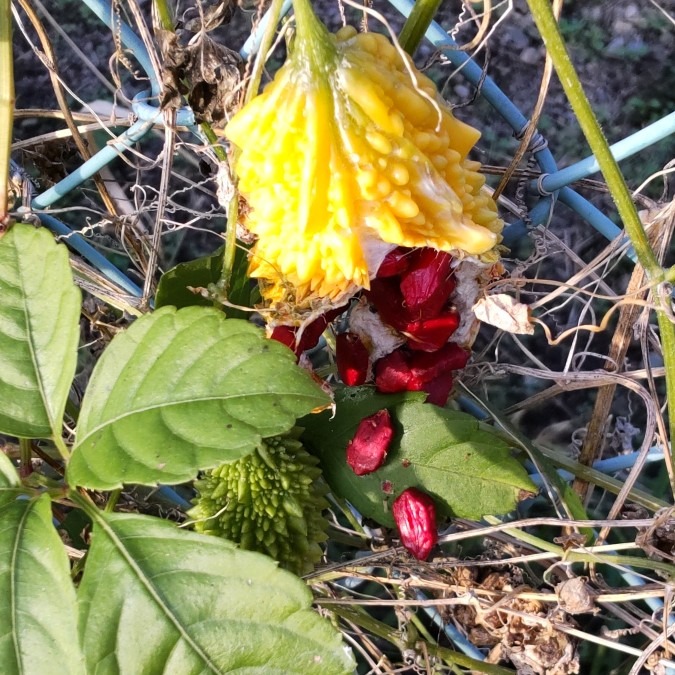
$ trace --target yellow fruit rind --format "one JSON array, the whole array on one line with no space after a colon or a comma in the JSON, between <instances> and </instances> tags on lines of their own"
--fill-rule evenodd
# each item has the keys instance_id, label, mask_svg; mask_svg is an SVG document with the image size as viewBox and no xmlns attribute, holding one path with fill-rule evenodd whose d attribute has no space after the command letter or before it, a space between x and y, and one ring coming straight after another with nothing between
<instances>
[{"instance_id":1,"label":"yellow fruit rind","mask_svg":"<svg viewBox=\"0 0 675 675\"><path fill-rule=\"evenodd\" d=\"M252 206L246 225L259 238L251 254L250 275L262 280L263 296L269 305L290 304L300 308L316 304L317 299L335 303L368 286L388 246L429 247L451 252L456 256L489 254L501 240L502 220L479 172L480 165L466 156L481 134L453 116L431 80L415 69L408 55L403 55L383 35L344 28L334 36L313 34L312 38L333 41L321 53L331 64L316 65L320 58L306 59L298 46L267 89L232 119L224 132L241 150L236 167L241 192ZM299 25L296 41L302 43Z\"/></svg>"}]
</instances>

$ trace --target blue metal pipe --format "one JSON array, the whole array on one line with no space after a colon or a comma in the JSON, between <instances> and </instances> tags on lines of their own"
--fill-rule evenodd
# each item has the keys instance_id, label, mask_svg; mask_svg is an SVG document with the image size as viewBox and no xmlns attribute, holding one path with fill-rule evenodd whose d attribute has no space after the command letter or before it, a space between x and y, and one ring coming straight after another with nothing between
<instances>
[{"instance_id":1,"label":"blue metal pipe","mask_svg":"<svg viewBox=\"0 0 675 675\"><path fill-rule=\"evenodd\" d=\"M167 486L159 486L158 491L166 500L174 503L180 507L184 511L186 511L192 507L192 504L181 496L174 488Z\"/></svg>"},{"instance_id":2,"label":"blue metal pipe","mask_svg":"<svg viewBox=\"0 0 675 675\"><path fill-rule=\"evenodd\" d=\"M508 222L503 232L503 244L508 247L512 247L521 239L527 235L528 230L548 221L551 217L554 206L554 201L552 196L540 198L533 208L529 211L527 224L522 219L510 224Z\"/></svg>"},{"instance_id":3,"label":"blue metal pipe","mask_svg":"<svg viewBox=\"0 0 675 675\"><path fill-rule=\"evenodd\" d=\"M253 32L249 36L242 47L239 52L240 56L245 60L247 60L256 54L259 50L263 35L271 19L271 13L269 9L264 15ZM290 9L292 4L292 0L284 0L280 12L280 18L286 15Z\"/></svg>"},{"instance_id":4,"label":"blue metal pipe","mask_svg":"<svg viewBox=\"0 0 675 675\"><path fill-rule=\"evenodd\" d=\"M38 210L43 209L55 203L96 173L136 142L142 138L158 119L161 119L161 112L157 111L155 120L138 120L114 141L107 145L85 162L81 166L51 188L35 198L31 203L31 207Z\"/></svg>"},{"instance_id":5,"label":"blue metal pipe","mask_svg":"<svg viewBox=\"0 0 675 675\"><path fill-rule=\"evenodd\" d=\"M609 218L586 199L568 187L560 189L559 196L560 201L580 215L586 220L600 233L610 241L621 235L623 231Z\"/></svg>"},{"instance_id":6,"label":"blue metal pipe","mask_svg":"<svg viewBox=\"0 0 675 675\"><path fill-rule=\"evenodd\" d=\"M579 215L601 234L611 241L622 235L623 231L608 217L587 200L568 187L564 187L559 190L558 197L560 201ZM539 201L530 212L528 221L529 227L534 227L547 221L552 209L550 198L546 198ZM523 237L527 234L528 226L520 220L507 225L503 233L503 242L505 246L512 247ZM635 260L635 255L632 248L626 253L631 260Z\"/></svg>"},{"instance_id":7,"label":"blue metal pipe","mask_svg":"<svg viewBox=\"0 0 675 675\"><path fill-rule=\"evenodd\" d=\"M665 117L611 146L610 149L615 159L619 161L629 157L663 139L675 132L675 111ZM541 188L547 192L553 192L576 181L600 171L600 167L595 157L591 155L583 160L542 178L540 182ZM534 193L539 193L539 181L530 181L529 190Z\"/></svg>"},{"instance_id":8,"label":"blue metal pipe","mask_svg":"<svg viewBox=\"0 0 675 675\"><path fill-rule=\"evenodd\" d=\"M81 255L107 278L134 297L142 297L142 289L132 281L90 244L86 240L82 235L74 231L59 220L47 213L36 214L40 219L44 226L57 235L65 238L67 245Z\"/></svg>"},{"instance_id":9,"label":"blue metal pipe","mask_svg":"<svg viewBox=\"0 0 675 675\"><path fill-rule=\"evenodd\" d=\"M55 203L96 173L121 153L143 137L154 124L153 120L138 120L114 142L102 149L68 176L48 190L34 198L31 203L31 211L38 211ZM135 297L139 297L143 294L140 288L86 241L86 239L53 216L47 213L36 213L45 226L56 234L63 237L68 246L79 253L106 277ZM157 111L155 117L161 117L161 113Z\"/></svg>"},{"instance_id":10,"label":"blue metal pipe","mask_svg":"<svg viewBox=\"0 0 675 675\"><path fill-rule=\"evenodd\" d=\"M449 640L461 651L468 656L479 661L485 660L486 655L476 647L451 623L445 621L437 610L432 606L425 605L421 608L439 628L444 631ZM416 599L422 601L428 601L429 599L422 591L415 591Z\"/></svg>"},{"instance_id":11,"label":"blue metal pipe","mask_svg":"<svg viewBox=\"0 0 675 675\"><path fill-rule=\"evenodd\" d=\"M455 67L462 67L462 73L475 87L479 86L483 73L479 65L472 60L468 55L459 49L457 44L443 29L435 20L429 27L425 35L428 40L438 48L446 48L444 54ZM526 127L528 120L500 89L490 77L486 77L481 86L480 93L495 109L513 129L516 134L520 133ZM543 173L553 173L558 170L552 154L548 148L544 148L535 153L535 157ZM413 0L389 0L390 4L407 17L410 13L414 4Z\"/></svg>"},{"instance_id":12,"label":"blue metal pipe","mask_svg":"<svg viewBox=\"0 0 675 675\"><path fill-rule=\"evenodd\" d=\"M638 451L594 462L592 466L595 470L599 471L605 474L611 474L631 468L635 463L641 453ZM655 447L650 450L644 464L660 461L663 461L663 451ZM537 472L533 472L529 476L533 483L539 487L544 483L542 476ZM573 480L575 476L571 472L561 469L557 471L563 480L568 481Z\"/></svg>"},{"instance_id":13,"label":"blue metal pipe","mask_svg":"<svg viewBox=\"0 0 675 675\"><path fill-rule=\"evenodd\" d=\"M149 121L155 124L162 118L162 112L156 107L146 102L151 98L151 92L145 91L138 94L133 98L132 105L132 110L140 120ZM194 131L196 122L195 121L194 113L190 107L184 106L177 111L175 124L178 126L184 126L189 128Z\"/></svg>"},{"instance_id":14,"label":"blue metal pipe","mask_svg":"<svg viewBox=\"0 0 675 675\"><path fill-rule=\"evenodd\" d=\"M142 41L124 22L117 20L117 16L110 3L105 0L82 0L96 15L99 19L115 33L119 33L122 44L130 50L143 69L150 82L152 92L155 96L159 94L160 88L158 75L154 70L152 62Z\"/></svg>"}]
</instances>

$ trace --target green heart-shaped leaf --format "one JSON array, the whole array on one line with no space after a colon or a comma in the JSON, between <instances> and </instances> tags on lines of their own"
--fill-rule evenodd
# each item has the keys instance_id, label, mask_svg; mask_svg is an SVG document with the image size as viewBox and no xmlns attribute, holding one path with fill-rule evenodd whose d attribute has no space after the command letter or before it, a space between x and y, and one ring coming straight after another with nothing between
<instances>
[{"instance_id":1,"label":"green heart-shaped leaf","mask_svg":"<svg viewBox=\"0 0 675 675\"><path fill-rule=\"evenodd\" d=\"M176 308L165 307L137 320L127 331L115 336L95 368L84 398L78 424L76 443L67 472L70 484L96 489L113 489L125 483L174 484L193 479L198 471L248 455L262 438L283 433L293 426L297 417L326 406L330 399L305 371L296 365L293 353L275 341L266 339L262 331L249 323L235 319L226 320L220 311L202 307Z\"/></svg>"}]
</instances>

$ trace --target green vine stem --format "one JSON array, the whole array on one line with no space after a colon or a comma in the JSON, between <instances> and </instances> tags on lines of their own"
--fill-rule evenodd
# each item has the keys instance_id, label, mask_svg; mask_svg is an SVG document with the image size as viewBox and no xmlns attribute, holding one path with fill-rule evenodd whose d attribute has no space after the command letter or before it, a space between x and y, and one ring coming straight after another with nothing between
<instances>
[{"instance_id":1,"label":"green vine stem","mask_svg":"<svg viewBox=\"0 0 675 675\"><path fill-rule=\"evenodd\" d=\"M610 150L609 146L592 109L567 51L549 0L527 0L534 20L541 35L565 92L593 154L597 160L627 234L631 241L639 263L645 270L651 282L657 285L673 279L673 269L665 272L652 249L622 173ZM662 353L666 375L666 400L675 402L675 327L664 310L657 310L657 318L661 335ZM675 414L669 413L669 434L671 442L675 439ZM655 292L658 296L662 291L658 287ZM671 485L671 489L675 495L675 485ZM663 302L669 302L669 298L664 298ZM671 458L674 451L671 445Z\"/></svg>"},{"instance_id":2,"label":"green vine stem","mask_svg":"<svg viewBox=\"0 0 675 675\"><path fill-rule=\"evenodd\" d=\"M411 12L406 21L398 37L402 49L412 56L419 46L441 3L441 0L416 0Z\"/></svg>"},{"instance_id":3,"label":"green vine stem","mask_svg":"<svg viewBox=\"0 0 675 675\"><path fill-rule=\"evenodd\" d=\"M11 5L10 0L0 0L0 130L3 130L0 134L0 231L7 223L7 218L10 207L9 200L9 163L11 151L14 106L15 102L13 72L12 29Z\"/></svg>"},{"instance_id":4,"label":"green vine stem","mask_svg":"<svg viewBox=\"0 0 675 675\"><path fill-rule=\"evenodd\" d=\"M228 220L225 239L222 274L219 284L225 297L227 297L233 272L237 245L236 228L239 215L239 198L235 168L238 156L238 149L233 146L231 151L230 164L232 171L233 193L228 210ZM278 23L280 19L283 0L273 0L269 13L269 20L262 38L259 50L256 56L244 99L244 106L257 95L264 67L268 52L273 42Z\"/></svg>"},{"instance_id":5,"label":"green vine stem","mask_svg":"<svg viewBox=\"0 0 675 675\"><path fill-rule=\"evenodd\" d=\"M661 573L670 581L675 578L675 565L667 562L634 556L617 555L592 551L587 552L569 549L551 543L527 532L516 528L512 529L505 529L504 533L535 548L554 554L569 563L600 564L605 564L613 566L622 566L632 568L637 567ZM484 520L491 525L500 525L503 521L493 516L485 516Z\"/></svg>"},{"instance_id":6,"label":"green vine stem","mask_svg":"<svg viewBox=\"0 0 675 675\"><path fill-rule=\"evenodd\" d=\"M622 482L588 466L582 464L566 457L560 453L542 446L538 446L541 453L550 460L553 465L571 473L576 477L593 484L618 496L623 486ZM644 491L634 488L628 494L629 500L644 507L653 512L670 506L666 501L659 499Z\"/></svg>"},{"instance_id":7,"label":"green vine stem","mask_svg":"<svg viewBox=\"0 0 675 675\"><path fill-rule=\"evenodd\" d=\"M589 145L599 164L600 168L640 263L653 280L663 280L663 271L650 245L622 173L611 153L609 146L592 109L568 53L550 4L549 0L527 0L532 14L568 99Z\"/></svg>"}]
</instances>

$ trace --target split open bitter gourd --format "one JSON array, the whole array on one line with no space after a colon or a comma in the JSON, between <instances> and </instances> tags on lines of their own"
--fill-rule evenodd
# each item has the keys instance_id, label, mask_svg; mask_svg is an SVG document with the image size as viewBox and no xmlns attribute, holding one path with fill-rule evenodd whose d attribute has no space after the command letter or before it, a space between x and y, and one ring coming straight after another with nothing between
<instances>
[{"instance_id":1,"label":"split open bitter gourd","mask_svg":"<svg viewBox=\"0 0 675 675\"><path fill-rule=\"evenodd\" d=\"M270 85L232 118L224 133L239 149L236 169L240 191L251 207L245 226L258 238L252 252L249 273L262 281L263 296L269 306L316 309L327 304L337 304L369 285L384 257L396 246L434 248L461 257L467 255L493 259L503 225L491 196L485 191L479 163L467 158L480 133L454 117L431 80L417 70L408 57L382 34L357 32L348 26L332 36L314 15L308 0L294 0L296 33L291 54Z\"/></svg>"}]
</instances>

